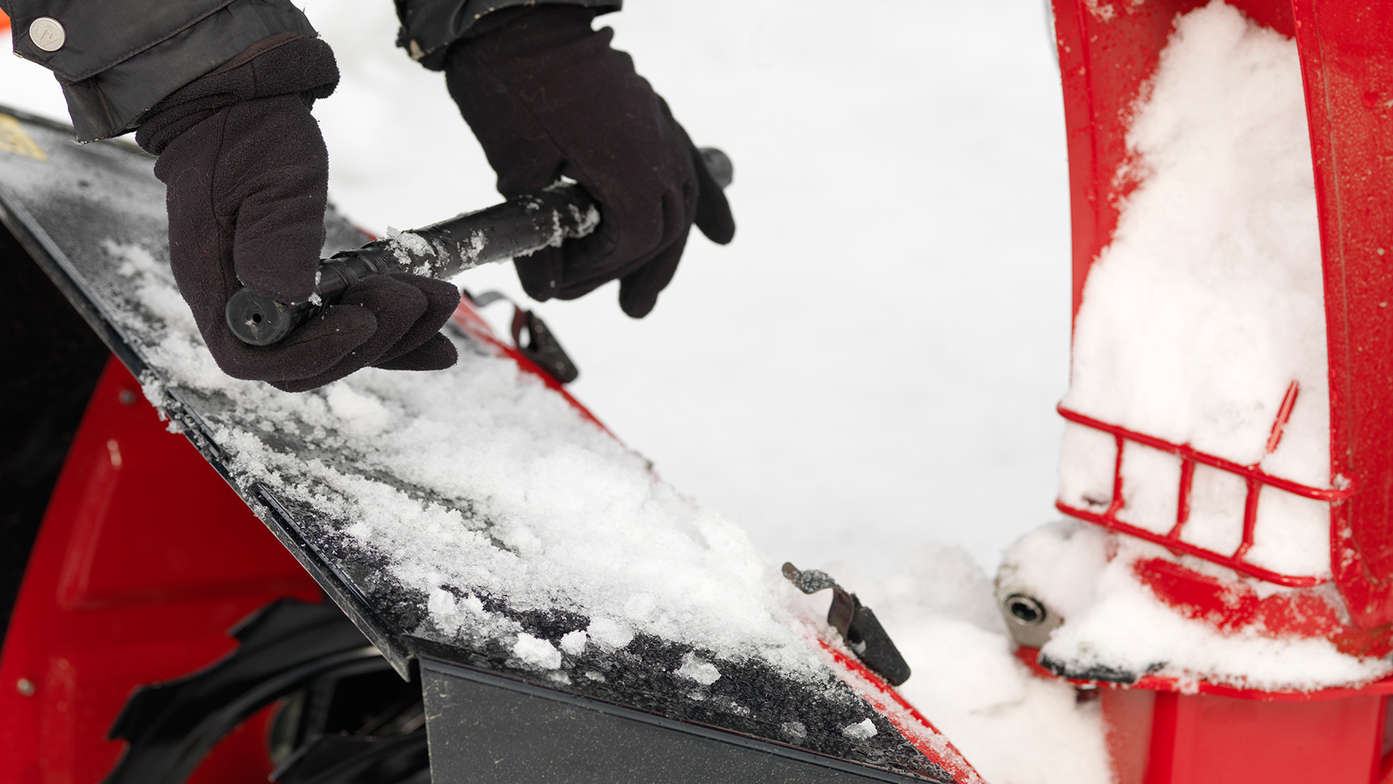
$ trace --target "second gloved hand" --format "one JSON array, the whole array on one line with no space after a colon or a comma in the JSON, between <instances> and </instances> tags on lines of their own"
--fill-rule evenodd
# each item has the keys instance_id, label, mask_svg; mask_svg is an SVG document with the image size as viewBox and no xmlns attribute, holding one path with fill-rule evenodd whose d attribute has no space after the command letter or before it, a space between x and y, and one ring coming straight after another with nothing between
<instances>
[{"instance_id":1,"label":"second gloved hand","mask_svg":"<svg viewBox=\"0 0 1393 784\"><path fill-rule=\"evenodd\" d=\"M334 381L369 365L389 369L431 370L448 367L456 361L455 347L438 332L458 304L459 292L449 283L407 274L384 276L350 287L341 300L273 346L243 345L225 325L226 300L244 285L285 302L302 302L312 294L324 236L328 164L324 141L309 108L314 98L327 95L338 78L332 55L324 42L304 38L276 44L208 74L163 101L141 122L137 138L142 147L159 155L155 171L166 185L172 272L214 359L223 371L237 378L263 380L285 391L304 391Z\"/></svg>"},{"instance_id":2,"label":"second gloved hand","mask_svg":"<svg viewBox=\"0 0 1393 784\"><path fill-rule=\"evenodd\" d=\"M648 314L674 275L693 223L712 241L725 245L733 238L734 224L726 199L700 162L698 153L663 101L634 69L631 57L610 47L612 30L591 30L595 11L569 6L539 6L493 12L479 22L472 36L451 46L445 68L449 90L498 174L498 189L508 197L538 191L565 176L580 184L598 202L603 220L596 235L543 250L515 262L526 293L538 300L577 298L611 280L620 280L620 305L626 314L638 318Z\"/></svg>"}]
</instances>

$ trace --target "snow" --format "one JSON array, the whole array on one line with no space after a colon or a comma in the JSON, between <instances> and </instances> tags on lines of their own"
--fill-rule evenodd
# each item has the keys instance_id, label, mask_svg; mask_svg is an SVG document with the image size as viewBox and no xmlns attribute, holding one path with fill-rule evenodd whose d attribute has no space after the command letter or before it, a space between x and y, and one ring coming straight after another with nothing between
<instances>
[{"instance_id":1,"label":"snow","mask_svg":"<svg viewBox=\"0 0 1393 784\"><path fill-rule=\"evenodd\" d=\"M1109 784L1110 779L1098 702L1077 703L1073 687L1033 677L1010 653L1010 641L992 596L992 582L966 550L931 542L907 551L903 568L835 561L826 568L840 583L853 587L864 602L873 608L915 672L898 690L972 763L984 780L993 784ZM804 596L808 613L826 613L825 599ZM905 718L901 726L913 727L913 718Z\"/></svg>"},{"instance_id":2,"label":"snow","mask_svg":"<svg viewBox=\"0 0 1393 784\"><path fill-rule=\"evenodd\" d=\"M597 617L592 619L590 624L586 631L589 637L602 645L616 649L626 647L633 638L633 631L630 627L612 619L604 617Z\"/></svg>"},{"instance_id":3,"label":"snow","mask_svg":"<svg viewBox=\"0 0 1393 784\"><path fill-rule=\"evenodd\" d=\"M782 560L828 570L874 608L918 672L902 690L994 784L1107 783L1097 704L1076 704L1072 688L1032 678L1013 660L985 573L1012 539L1050 515L1061 426L1051 412L1068 368L1068 211L1058 78L1036 1L990 4L868 4L858 12L875 33L848 32L843 4L814 0L792 15L779 5L713 0L701 5L638 3L607 20L698 141L722 145L736 161L737 243L721 250L695 238L654 315L638 323L621 316L610 287L577 302L540 306L584 370L573 390L672 484L637 480L647 463L567 419L539 392L491 406L515 388L502 367L471 353L448 379L367 373L325 392L291 399L250 384L224 387L263 402L269 422L286 405L392 459L449 498L484 488L502 540L537 572L510 577L443 506L394 497L379 487L312 469L350 495L361 524L348 534L398 556L399 577L425 587L436 634L476 633L510 639L519 660L546 664L587 644L622 649L642 630L713 642L727 655L795 650L798 631L779 625L791 601L804 619L824 616L826 597L800 597L776 579ZM386 2L343 13L339 3L309 0L307 10L339 54L345 77L337 94L315 107L331 148L333 198L366 227L415 226L496 201L493 176L435 75L424 73L392 47L395 25ZM1238 27L1226 11L1206 9L1211 29L1190 32L1244 60L1272 89L1234 83L1215 62L1210 109L1240 106L1266 113L1245 159L1290 153L1283 43ZM1288 358L1291 371L1242 378L1251 396L1209 447L1256 460L1288 380L1300 376L1303 390L1286 438L1264 467L1324 483L1317 466L1298 460L1323 408L1321 381L1305 377L1305 355ZM1247 272L1258 291L1277 296L1258 250L1299 261L1302 187L1273 166L1273 182L1231 181L1229 195L1270 188L1272 214L1231 215L1213 194L1176 216L1247 222L1256 227L1205 272ZM601 611L548 652L527 643L467 588L477 578L541 601L560 595ZM63 103L48 74L14 58L0 58L0 100L62 117ZM1112 457L1072 427L1063 454L1088 469L1064 474L1063 494L1110 493ZM1158 115L1135 132L1144 154L1184 156L1183 138L1224 141L1185 113ZM226 382L193 342L171 338L161 348L191 384L216 389ZM1224 488L1197 485L1196 536L1221 546ZM507 268L470 270L465 283L525 300ZM1079 623L1097 585L1072 585L1050 596ZM1316 542L1258 555L1274 565L1321 564ZM255 433L244 435L244 471L275 472ZM1215 254L1197 235L1161 262L1197 264ZM525 447L562 424L569 436L557 449L528 458ZM149 303L177 330L191 327L176 297ZM1086 549L1055 548L1081 571L1102 569ZM1152 354L1169 358L1182 326L1153 337ZM1165 493L1147 488L1128 505L1137 510L1165 506ZM585 522L572 532L539 523L561 512ZM138 276L139 248L110 248ZM1156 84L1156 96L1190 88L1180 77ZM1293 300L1289 326L1295 331L1310 303ZM1157 425L1180 441L1190 419ZM610 532L597 523L630 516L634 525ZM1268 352L1321 340L1271 341ZM1108 655L1135 656L1115 635ZM1225 361L1248 365L1248 344ZM1096 14L1113 14L1112 3L1088 2ZM730 595L756 597L750 606L731 606ZM1120 628L1140 634L1145 615ZM454 440L491 449L471 455ZM1206 320L1234 316L1210 307Z\"/></svg>"},{"instance_id":4,"label":"snow","mask_svg":"<svg viewBox=\"0 0 1393 784\"><path fill-rule=\"evenodd\" d=\"M1049 612L1065 619L1077 617L1093 605L1097 591L1097 578L1106 565L1106 532L1101 528L1074 520L1061 520L1033 530L1012 545L997 573L997 596L1002 597L1017 593L1029 595L1043 603Z\"/></svg>"},{"instance_id":5,"label":"snow","mask_svg":"<svg viewBox=\"0 0 1393 784\"><path fill-rule=\"evenodd\" d=\"M721 145L736 162L737 242L722 249L694 237L676 280L651 317L636 323L619 313L612 286L574 303L547 303L539 309L581 363L583 378L572 387L625 441L655 461L663 478L745 525L771 575L783 560L830 569L872 606L898 640L923 620L964 611L984 624L996 616L983 566L991 567L1006 544L1049 512L1061 426L1050 409L1064 388L1068 333L1068 227L1064 147L1057 76L1039 4L1031 0L988 6L878 5L863 12L878 23L875 35L847 35L841 6L818 0L791 15L778 6L714 0L697 11L679 4L639 3L607 19L699 143ZM337 94L315 106L331 150L331 195L346 212L379 235L388 225L417 226L496 201L494 177L435 75L425 73L392 47L395 26L386 2L343 13L337 3L309 0L307 10L338 52L345 78ZM1072 708L1072 689L1036 681L1011 705L936 700L931 685L968 676L984 663L1011 668L1000 628L989 646L924 665L905 690L995 784L1108 781L1100 751L1088 745L1099 732L1096 715ZM0 101L64 118L62 99L49 74L15 58L0 58ZM490 619L479 596L430 592L430 611L443 632L486 627ZM585 632L593 645L623 648L640 621L617 611L593 617ZM215 389L222 376L189 343L164 345L196 383ZM467 272L470 289L498 288L525 302L510 270L500 266ZM366 411L383 396L356 379L324 407ZM348 424L354 438L391 434L376 413ZM940 643L925 637L902 643L913 663ZM723 525L704 532L734 548L747 534ZM509 534L522 550L533 540L515 526ZM785 730L794 741L807 730L791 720ZM457 407L474 399L460 392L447 401Z\"/></svg>"},{"instance_id":6,"label":"snow","mask_svg":"<svg viewBox=\"0 0 1393 784\"><path fill-rule=\"evenodd\" d=\"M584 650L589 638L586 632L582 630L575 630L564 635L560 641L559 646L566 654L573 656L580 656Z\"/></svg>"},{"instance_id":7,"label":"snow","mask_svg":"<svg viewBox=\"0 0 1393 784\"><path fill-rule=\"evenodd\" d=\"M878 4L856 12L875 25L875 34L847 34L844 8L826 0L804 3L795 15L778 5L715 0L696 8L670 3L637 3L604 18L698 143L722 146L735 162L735 183L729 193L738 225L736 242L721 249L694 235L675 280L651 316L636 322L619 312L613 285L575 302L547 302L538 309L582 369L571 390L678 488L742 523L769 556L815 567L840 552L873 561L892 557L884 543L904 538L958 542L990 570L1009 541L1052 512L1061 425L1053 411L1068 378L1069 268L1066 160L1058 77L1039 1L1012 0L999 4ZM330 149L332 195L346 213L379 235L386 226L415 227L498 201L494 176L436 74L427 73L395 49L391 4L368 4L348 15L332 0L310 0L303 5L339 56L344 78L336 95L315 105ZM517 302L528 302L510 269L500 265L471 270L460 280L472 290L501 289Z\"/></svg>"},{"instance_id":8,"label":"snow","mask_svg":"<svg viewBox=\"0 0 1393 784\"><path fill-rule=\"evenodd\" d=\"M812 677L821 667L805 641L807 633L784 608L785 584L739 528L677 493L649 471L648 462L579 414L537 379L523 375L511 360L462 346L460 363L443 374L364 373L310 394L293 395L223 376L212 363L162 265L141 249L109 242L104 246L147 311L116 317L163 320L158 345L143 347L144 355L169 373L166 385L150 387L158 405L168 383L228 395L259 415L253 422L208 422L242 486L262 482L337 519L354 521L341 533L388 560L387 570L404 588L425 594L430 615L420 634L447 640L514 639L516 623L485 609L484 598L504 597L515 610L564 606L592 619L586 632L602 646L624 647L638 631L700 647L734 661L757 656L795 676ZM540 649L523 636L512 650L524 664L541 670L559 667L561 651ZM375 477L384 474L408 480L424 495L416 498ZM287 437L305 441L313 457L276 448Z\"/></svg>"},{"instance_id":9,"label":"snow","mask_svg":"<svg viewBox=\"0 0 1393 784\"><path fill-rule=\"evenodd\" d=\"M523 633L518 635L513 651L517 658L525 664L535 669L548 670L555 670L561 666L562 658L562 652L549 641Z\"/></svg>"},{"instance_id":10,"label":"snow","mask_svg":"<svg viewBox=\"0 0 1393 784\"><path fill-rule=\"evenodd\" d=\"M857 740L866 740L876 735L878 731L873 721L868 718L858 723L847 726L843 728L842 733L845 736Z\"/></svg>"},{"instance_id":11,"label":"snow","mask_svg":"<svg viewBox=\"0 0 1393 784\"><path fill-rule=\"evenodd\" d=\"M1326 686L1366 683L1393 672L1393 664L1377 659L1362 659L1341 653L1326 639L1275 639L1248 627L1227 634L1164 605L1137 577L1133 567L1137 559L1170 557L1163 548L1129 538L1113 536L1080 521L1064 520L1031 532L1007 550L998 578L998 597L1018 592L1037 598L1063 625L1053 630L1041 652L1077 672L1099 666L1193 682L1199 677L1244 688L1287 690L1315 690ZM1287 590L1265 583L1247 579L1240 585L1265 597ZM1233 579L1232 572L1191 559L1186 564L1222 579Z\"/></svg>"},{"instance_id":12,"label":"snow","mask_svg":"<svg viewBox=\"0 0 1393 784\"><path fill-rule=\"evenodd\" d=\"M1249 465L1304 484L1325 487L1330 482L1325 328L1314 183L1296 43L1247 20L1236 10L1217 1L1180 17L1146 99L1137 111L1126 141L1136 161L1125 175L1142 181L1124 206L1114 240L1093 265L1077 318L1071 381L1065 405L1093 417ZM1252 562L1287 574L1329 575L1328 505L1270 489L1262 497ZM1129 443L1123 454L1124 520L1162 534L1175 523L1181 465L1176 457ZM1245 480L1202 466L1196 470L1184 540L1228 554L1241 543ZM1091 507L1110 497L1115 447L1105 435L1071 433L1063 443L1063 498L1075 506ZM1265 450L1280 406L1291 383L1300 385L1295 407L1275 452Z\"/></svg>"},{"instance_id":13,"label":"snow","mask_svg":"<svg viewBox=\"0 0 1393 784\"><path fill-rule=\"evenodd\" d=\"M721 675L719 669L711 663L690 652L684 655L681 665L676 672L679 676L696 682L701 685L708 686L720 679Z\"/></svg>"},{"instance_id":14,"label":"snow","mask_svg":"<svg viewBox=\"0 0 1393 784\"><path fill-rule=\"evenodd\" d=\"M1326 639L1274 639L1250 630L1232 634L1221 633L1208 624L1192 620L1158 602L1153 594L1135 578L1131 566L1136 557L1157 555L1148 545L1123 541L1121 553L1108 564L1096 582L1099 601L1055 631L1043 654L1081 668L1097 664L1192 681L1201 675L1209 681L1256 689L1314 690L1328 686L1368 683L1393 672L1393 665L1381 659L1363 659L1341 653Z\"/></svg>"}]
</instances>

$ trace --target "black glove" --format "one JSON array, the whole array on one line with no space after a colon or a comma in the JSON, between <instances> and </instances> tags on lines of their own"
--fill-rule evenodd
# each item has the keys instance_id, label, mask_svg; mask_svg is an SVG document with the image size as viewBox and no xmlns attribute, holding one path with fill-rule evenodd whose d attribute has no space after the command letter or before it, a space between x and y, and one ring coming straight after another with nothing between
<instances>
[{"instance_id":1,"label":"black glove","mask_svg":"<svg viewBox=\"0 0 1393 784\"><path fill-rule=\"evenodd\" d=\"M445 69L449 90L498 174L498 190L508 197L539 190L565 176L575 180L598 202L603 219L597 234L517 260L516 267L524 289L536 300L576 298L611 280L620 279L620 306L629 315L639 319L651 311L661 290L672 280L693 222L711 240L724 245L734 237L734 221L722 190L710 179L690 139L646 80L636 74L631 57L610 47L613 31L590 29L595 11L571 6L542 6L493 12L476 25L474 36L455 43L448 52Z\"/></svg>"},{"instance_id":2,"label":"black glove","mask_svg":"<svg viewBox=\"0 0 1393 784\"><path fill-rule=\"evenodd\" d=\"M264 46L205 76L164 100L142 120L136 138L142 147L159 156L154 172L167 186L171 266L178 285L218 366L233 377L266 381L285 391L303 391L334 381L369 365L390 369L432 370L451 366L457 358L453 344L437 332L458 304L458 291L448 283L406 274L382 277L351 287L340 300L276 345L259 348L241 343L225 325L226 300L243 285L286 302L302 302L311 295L325 234L324 217L327 200L327 152L318 126L309 111L314 99L331 93L338 76L332 53L322 41L301 38Z\"/></svg>"}]
</instances>

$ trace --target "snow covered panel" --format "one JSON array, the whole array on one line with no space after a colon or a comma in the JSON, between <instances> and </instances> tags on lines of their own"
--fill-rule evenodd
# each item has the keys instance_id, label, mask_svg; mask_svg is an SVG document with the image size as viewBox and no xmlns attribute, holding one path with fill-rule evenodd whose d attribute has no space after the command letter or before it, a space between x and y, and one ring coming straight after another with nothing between
<instances>
[{"instance_id":1,"label":"snow covered panel","mask_svg":"<svg viewBox=\"0 0 1393 784\"><path fill-rule=\"evenodd\" d=\"M224 376L211 361L168 270L162 186L151 176L151 159L129 147L105 144L73 146L60 128L27 123L25 129L50 153L47 162L0 154L0 214L136 374L150 397L193 442L390 661L404 670L411 655L440 658L588 697L753 736L782 739L781 725L800 724L804 749L938 781L951 778L911 740L853 690L818 643L827 626L807 623L788 603L797 593L780 579L774 560L758 555L741 529L683 497L653 473L647 460L625 447L564 398L490 344L463 331L453 336L462 356L456 368L432 374L365 372L314 393L294 395ZM326 228L336 249L362 243L362 235L333 213ZM876 734L849 738L841 729L870 720Z\"/></svg>"},{"instance_id":2,"label":"snow covered panel","mask_svg":"<svg viewBox=\"0 0 1393 784\"><path fill-rule=\"evenodd\" d=\"M1312 486L1327 487L1330 480L1325 328L1316 205L1300 68L1295 44L1218 1L1180 17L1127 134L1132 168L1117 175L1141 180L1125 205L1112 242L1092 265L1076 321L1070 388L1063 405L1088 416ZM1260 506L1254 555L1274 571L1328 574L1328 548L1307 547L1328 530L1328 517L1313 506L1276 502ZM1178 460L1134 456L1130 446L1124 460L1125 518L1134 525L1160 533L1175 522ZM1234 525L1241 526L1245 489L1241 480L1222 480L1197 471L1186 540L1230 554ZM1104 459L1096 447L1075 436L1063 442L1061 500L1076 504L1081 488L1101 485ZM1266 540L1303 542L1301 552ZM1288 411L1282 406L1294 384L1299 391ZM1280 440L1272 435L1285 412Z\"/></svg>"}]
</instances>

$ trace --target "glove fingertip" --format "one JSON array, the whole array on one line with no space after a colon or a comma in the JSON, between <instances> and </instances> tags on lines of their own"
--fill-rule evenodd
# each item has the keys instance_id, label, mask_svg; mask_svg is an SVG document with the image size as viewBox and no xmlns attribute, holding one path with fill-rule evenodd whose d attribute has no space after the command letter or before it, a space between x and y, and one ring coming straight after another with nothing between
<instances>
[{"instance_id":1,"label":"glove fingertip","mask_svg":"<svg viewBox=\"0 0 1393 784\"><path fill-rule=\"evenodd\" d=\"M564 258L560 248L544 248L528 256L515 259L515 268L520 282L527 295L536 301L543 302L559 295L563 280L563 268Z\"/></svg>"},{"instance_id":2,"label":"glove fingertip","mask_svg":"<svg viewBox=\"0 0 1393 784\"><path fill-rule=\"evenodd\" d=\"M732 212L724 194L717 189L715 193L703 192L700 198L695 222L699 230L711 241L719 245L727 245L733 240L736 228Z\"/></svg>"},{"instance_id":3,"label":"glove fingertip","mask_svg":"<svg viewBox=\"0 0 1393 784\"><path fill-rule=\"evenodd\" d=\"M442 370L453 366L458 358L458 352L454 344L442 334L436 334L416 348L409 352L386 362L379 363L375 366L387 370L429 371Z\"/></svg>"},{"instance_id":4,"label":"glove fingertip","mask_svg":"<svg viewBox=\"0 0 1393 784\"><path fill-rule=\"evenodd\" d=\"M460 290L452 283L432 278L406 273L393 273L391 277L418 289L425 298L427 305L423 318L438 321L442 325L458 306L461 297Z\"/></svg>"},{"instance_id":5,"label":"glove fingertip","mask_svg":"<svg viewBox=\"0 0 1393 784\"><path fill-rule=\"evenodd\" d=\"M641 319L647 316L656 306L657 295L645 296L636 296L626 297L622 291L618 301L622 311L631 318Z\"/></svg>"},{"instance_id":6,"label":"glove fingertip","mask_svg":"<svg viewBox=\"0 0 1393 784\"><path fill-rule=\"evenodd\" d=\"M735 225L727 212L727 219L721 222L699 222L698 227L709 240L718 245L728 245L733 241L735 234Z\"/></svg>"},{"instance_id":7,"label":"glove fingertip","mask_svg":"<svg viewBox=\"0 0 1393 784\"><path fill-rule=\"evenodd\" d=\"M641 274L621 279L618 299L621 310L630 317L636 319L641 319L647 316L655 307L662 285L655 285L656 281L652 280L647 276Z\"/></svg>"}]
</instances>

